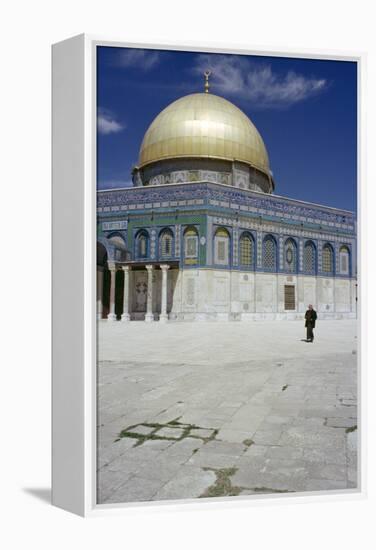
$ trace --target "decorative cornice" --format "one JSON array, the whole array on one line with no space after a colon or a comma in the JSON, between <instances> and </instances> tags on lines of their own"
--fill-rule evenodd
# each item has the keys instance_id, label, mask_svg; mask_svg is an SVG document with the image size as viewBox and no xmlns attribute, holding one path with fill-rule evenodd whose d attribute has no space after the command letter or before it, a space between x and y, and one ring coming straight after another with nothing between
<instances>
[{"instance_id":1,"label":"decorative cornice","mask_svg":"<svg viewBox=\"0 0 376 550\"><path fill-rule=\"evenodd\" d=\"M251 191L242 190L221 184L204 182L175 184L154 187L134 188L98 192L98 206L99 212L106 212L131 213L136 210L161 209L172 209L178 207L182 210L199 206L220 208L232 210L244 215L250 214L273 218L281 222L316 224L325 225L327 229L335 230L340 228L355 231L355 215L348 211L320 205L299 201L293 199Z\"/></svg>"}]
</instances>

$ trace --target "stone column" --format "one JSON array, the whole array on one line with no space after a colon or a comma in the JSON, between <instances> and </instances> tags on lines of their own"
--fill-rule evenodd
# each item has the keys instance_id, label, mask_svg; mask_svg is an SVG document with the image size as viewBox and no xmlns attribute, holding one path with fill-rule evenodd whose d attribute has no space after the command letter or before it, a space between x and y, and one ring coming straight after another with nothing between
<instances>
[{"instance_id":1,"label":"stone column","mask_svg":"<svg viewBox=\"0 0 376 550\"><path fill-rule=\"evenodd\" d=\"M111 276L110 283L110 310L108 315L107 318L108 321L116 321L115 308L115 298L116 276L116 268L114 264L110 264L109 267L110 272Z\"/></svg>"},{"instance_id":2,"label":"stone column","mask_svg":"<svg viewBox=\"0 0 376 550\"><path fill-rule=\"evenodd\" d=\"M124 280L123 303L123 312L121 317L121 321L124 322L129 322L130 320L130 314L129 309L130 301L129 292L129 288L130 270L131 272L130 266L126 265L127 266L122 266L122 267L124 274Z\"/></svg>"},{"instance_id":3,"label":"stone column","mask_svg":"<svg viewBox=\"0 0 376 550\"><path fill-rule=\"evenodd\" d=\"M144 267L146 267L148 275L147 288L147 309L145 317L145 322L150 322L154 321L154 316L152 310L153 287L153 272L154 266L152 265L147 265Z\"/></svg>"},{"instance_id":4,"label":"stone column","mask_svg":"<svg viewBox=\"0 0 376 550\"><path fill-rule=\"evenodd\" d=\"M97 266L97 319L102 319L103 309L103 267L101 267Z\"/></svg>"},{"instance_id":5,"label":"stone column","mask_svg":"<svg viewBox=\"0 0 376 550\"><path fill-rule=\"evenodd\" d=\"M161 322L165 322L168 320L167 307L167 287L168 273L169 265L160 265L160 267L162 271L162 278L161 301L161 313L159 319Z\"/></svg>"}]
</instances>

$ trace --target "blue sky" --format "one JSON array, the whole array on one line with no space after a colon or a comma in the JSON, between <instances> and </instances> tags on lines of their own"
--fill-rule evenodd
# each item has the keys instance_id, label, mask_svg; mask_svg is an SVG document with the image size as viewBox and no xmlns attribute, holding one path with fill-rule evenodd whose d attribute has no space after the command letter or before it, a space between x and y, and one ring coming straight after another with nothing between
<instances>
[{"instance_id":1,"label":"blue sky","mask_svg":"<svg viewBox=\"0 0 376 550\"><path fill-rule=\"evenodd\" d=\"M172 101L189 93L202 92L204 83L203 72L208 68L212 70L210 91L233 102L249 116L258 129L266 144L276 185L275 194L356 211L357 137L357 66L353 62L181 52L173 51L99 47L97 75L98 109L98 189L129 186L131 181L131 170L138 160L138 153L144 133L156 115Z\"/></svg>"}]
</instances>

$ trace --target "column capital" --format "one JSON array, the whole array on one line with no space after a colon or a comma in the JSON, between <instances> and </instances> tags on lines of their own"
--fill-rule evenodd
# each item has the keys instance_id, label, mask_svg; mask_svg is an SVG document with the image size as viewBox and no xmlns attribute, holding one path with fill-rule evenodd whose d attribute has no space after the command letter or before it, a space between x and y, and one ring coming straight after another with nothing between
<instances>
[{"instance_id":1,"label":"column capital","mask_svg":"<svg viewBox=\"0 0 376 550\"><path fill-rule=\"evenodd\" d=\"M145 267L148 271L152 271L154 269L154 265L148 264L149 265L145 265Z\"/></svg>"},{"instance_id":2,"label":"column capital","mask_svg":"<svg viewBox=\"0 0 376 550\"><path fill-rule=\"evenodd\" d=\"M131 266L127 265L124 265L123 264L122 269L124 272L128 272L131 271Z\"/></svg>"},{"instance_id":3,"label":"column capital","mask_svg":"<svg viewBox=\"0 0 376 550\"><path fill-rule=\"evenodd\" d=\"M160 269L163 271L167 271L170 267L170 265L166 264L160 264Z\"/></svg>"},{"instance_id":4,"label":"column capital","mask_svg":"<svg viewBox=\"0 0 376 550\"><path fill-rule=\"evenodd\" d=\"M108 269L111 271L116 271L117 269L117 267L115 263L109 262L108 265Z\"/></svg>"}]
</instances>

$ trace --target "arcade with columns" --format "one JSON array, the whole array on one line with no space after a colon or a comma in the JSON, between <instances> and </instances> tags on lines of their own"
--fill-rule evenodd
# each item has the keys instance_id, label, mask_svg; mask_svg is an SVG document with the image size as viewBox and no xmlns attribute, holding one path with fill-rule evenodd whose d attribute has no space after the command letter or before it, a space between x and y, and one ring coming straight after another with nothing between
<instances>
[{"instance_id":1,"label":"arcade with columns","mask_svg":"<svg viewBox=\"0 0 376 550\"><path fill-rule=\"evenodd\" d=\"M144 295L144 299L139 301L145 305L144 318L144 322L152 322L155 320L162 322L168 321L167 299L168 279L168 271L171 265L165 264L145 264L143 267L137 266L137 271L143 268L146 275L146 283L137 292ZM131 318L133 300L133 296L131 284L132 276L132 266L128 264L119 266L113 263L108 263L109 278L108 291L108 312L106 317L108 321L115 321L119 319L123 322L129 322ZM104 286L104 278L105 270L102 266L97 269L97 318L102 319L104 314L103 299L105 289ZM116 287L119 282L120 278L121 298L118 302L121 308L121 313L116 313L116 297L120 295L116 291ZM155 274L156 270L159 270L161 274L161 284L157 290L155 284L156 279ZM160 307L157 313L154 307L155 302L160 303ZM159 293L159 298L153 295L158 289Z\"/></svg>"}]
</instances>

